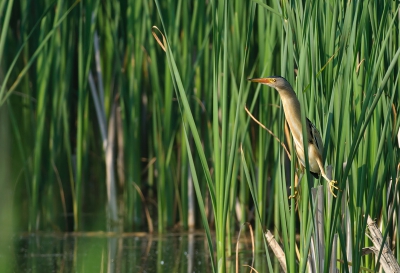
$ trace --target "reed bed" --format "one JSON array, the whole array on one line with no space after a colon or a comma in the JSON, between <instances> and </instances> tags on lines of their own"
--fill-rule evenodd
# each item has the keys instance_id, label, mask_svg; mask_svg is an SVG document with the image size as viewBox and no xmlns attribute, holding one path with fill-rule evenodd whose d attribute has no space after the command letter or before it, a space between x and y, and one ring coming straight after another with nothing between
<instances>
[{"instance_id":1,"label":"reed bed","mask_svg":"<svg viewBox=\"0 0 400 273\"><path fill-rule=\"evenodd\" d=\"M309 255L324 256L317 272L329 272L333 248L337 258L336 266L340 272L359 272L365 269L378 270L379 266L373 255L363 255L363 248L373 245L366 234L368 215L374 218L397 258L400 250L398 223L399 133L399 103L400 7L398 1L258 1L123 0L119 1L13 1L0 2L0 98L2 163L0 168L2 215L13 231L77 231L104 230L120 232L137 231L163 232L201 228L207 235L213 272L225 272L227 258L235 254L231 243L244 222L253 222L256 251L264 251L268 268L255 268L260 272L280 270L263 236L266 229L271 230L284 251L288 272L304 272L310 270ZM281 74L292 84L302 105L302 119L309 118L320 130L324 143L325 165L332 165L332 177L339 182L338 198L328 199L326 181L313 179L307 171L299 188L299 199L287 199L294 193L295 161L288 161L284 148L284 117L278 94L270 88L249 84L246 78ZM323 238L317 238L315 219L317 201L311 198L311 189L322 184L324 188ZM254 122L245 108L273 134Z\"/></svg>"}]
</instances>

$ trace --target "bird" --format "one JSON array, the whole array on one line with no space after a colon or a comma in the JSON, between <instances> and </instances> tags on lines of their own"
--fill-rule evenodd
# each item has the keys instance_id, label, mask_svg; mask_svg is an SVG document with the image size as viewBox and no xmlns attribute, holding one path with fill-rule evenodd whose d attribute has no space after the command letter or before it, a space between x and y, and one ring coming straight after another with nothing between
<instances>
[{"instance_id":1,"label":"bird","mask_svg":"<svg viewBox=\"0 0 400 273\"><path fill-rule=\"evenodd\" d=\"M287 80L280 76L268 76L270 77L258 78L248 78L249 81L266 85L272 87L278 92L281 99L286 121L293 137L297 157L304 170L305 166L305 157L303 141L303 137L301 115L301 108L300 103L293 89ZM323 151L323 144L320 133L312 122L306 117L306 123L307 135L309 168L310 172L314 177L319 178L320 173L328 183L330 191L335 198L336 196L334 190L340 190L337 185L337 181L328 178L324 169L324 162L322 157Z\"/></svg>"}]
</instances>

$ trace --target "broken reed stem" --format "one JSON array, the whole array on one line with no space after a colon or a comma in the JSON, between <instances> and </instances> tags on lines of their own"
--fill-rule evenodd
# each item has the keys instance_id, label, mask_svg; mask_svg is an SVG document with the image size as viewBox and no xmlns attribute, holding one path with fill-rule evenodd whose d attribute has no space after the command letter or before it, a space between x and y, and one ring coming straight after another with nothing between
<instances>
[{"instance_id":1,"label":"broken reed stem","mask_svg":"<svg viewBox=\"0 0 400 273\"><path fill-rule=\"evenodd\" d=\"M318 241L314 243L315 251L314 249L315 254L319 256L314 258L318 259L318 263L314 268L318 268L318 272L323 272L325 249L324 239L325 235L324 230L324 201L323 186L319 186L311 189L313 199L316 204L315 220L315 224L316 230L315 228L316 235L314 238ZM317 262L315 259L314 262Z\"/></svg>"},{"instance_id":2,"label":"broken reed stem","mask_svg":"<svg viewBox=\"0 0 400 273\"><path fill-rule=\"evenodd\" d=\"M268 245L270 246L272 250L275 255L281 266L283 271L286 273L287 271L286 261L284 252L272 234L268 229L265 234L265 236L267 240Z\"/></svg>"},{"instance_id":3,"label":"broken reed stem","mask_svg":"<svg viewBox=\"0 0 400 273\"><path fill-rule=\"evenodd\" d=\"M368 214L367 223L367 227L369 231L367 235L371 240L374 246L372 249L376 257L382 266L386 273L395 272L400 272L400 267L390 248L384 240L383 242L383 238L382 234L374 222ZM381 254L380 251L382 247ZM381 255L379 258L379 254Z\"/></svg>"}]
</instances>

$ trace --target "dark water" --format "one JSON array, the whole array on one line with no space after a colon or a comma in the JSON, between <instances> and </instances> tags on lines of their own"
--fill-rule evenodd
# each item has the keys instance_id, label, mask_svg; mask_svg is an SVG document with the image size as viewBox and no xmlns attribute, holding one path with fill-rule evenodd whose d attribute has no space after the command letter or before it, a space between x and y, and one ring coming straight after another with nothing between
<instances>
[{"instance_id":1,"label":"dark water","mask_svg":"<svg viewBox=\"0 0 400 273\"><path fill-rule=\"evenodd\" d=\"M0 262L4 265L1 259L9 259L7 269L3 268L2 272L127 272L205 272L212 272L208 247L206 239L203 233L185 233L161 235L152 235L139 233L118 235L99 233L85 233L83 234L39 234L14 236L12 240L14 244L10 249L14 254L6 253L4 249L0 251ZM244 249L240 251L240 272L250 272L249 267L243 267L243 264L251 264L251 249ZM258 272L266 272L266 264L265 255L260 254L256 256ZM228 262L229 272L235 272L235 257L231 257Z\"/></svg>"}]
</instances>

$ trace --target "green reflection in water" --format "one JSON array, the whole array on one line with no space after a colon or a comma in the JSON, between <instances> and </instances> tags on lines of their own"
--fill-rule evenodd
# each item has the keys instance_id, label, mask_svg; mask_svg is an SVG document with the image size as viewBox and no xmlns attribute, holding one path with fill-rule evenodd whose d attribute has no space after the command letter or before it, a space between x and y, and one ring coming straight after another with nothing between
<instances>
[{"instance_id":1,"label":"green reflection in water","mask_svg":"<svg viewBox=\"0 0 400 273\"><path fill-rule=\"evenodd\" d=\"M176 234L163 236L139 234L125 234L118 236L109 236L103 233L86 233L70 235L38 234L14 237L16 249L16 261L12 272L141 272L210 272L211 268L209 264L208 254L204 247L206 243L204 234Z\"/></svg>"},{"instance_id":2,"label":"green reflection in water","mask_svg":"<svg viewBox=\"0 0 400 273\"><path fill-rule=\"evenodd\" d=\"M120 234L120 235L101 233L53 234L48 233L14 236L15 261L9 272L78 272L82 273L91 272L155 272L159 273L182 272L211 272L207 243L203 233L176 233L164 235L153 235L142 233ZM239 272L250 272L249 267L242 267L246 264L251 264L251 250L250 243L241 243ZM256 256L255 268L267 273L265 254L260 254ZM228 260L228 272L235 272L235 255Z\"/></svg>"}]
</instances>

